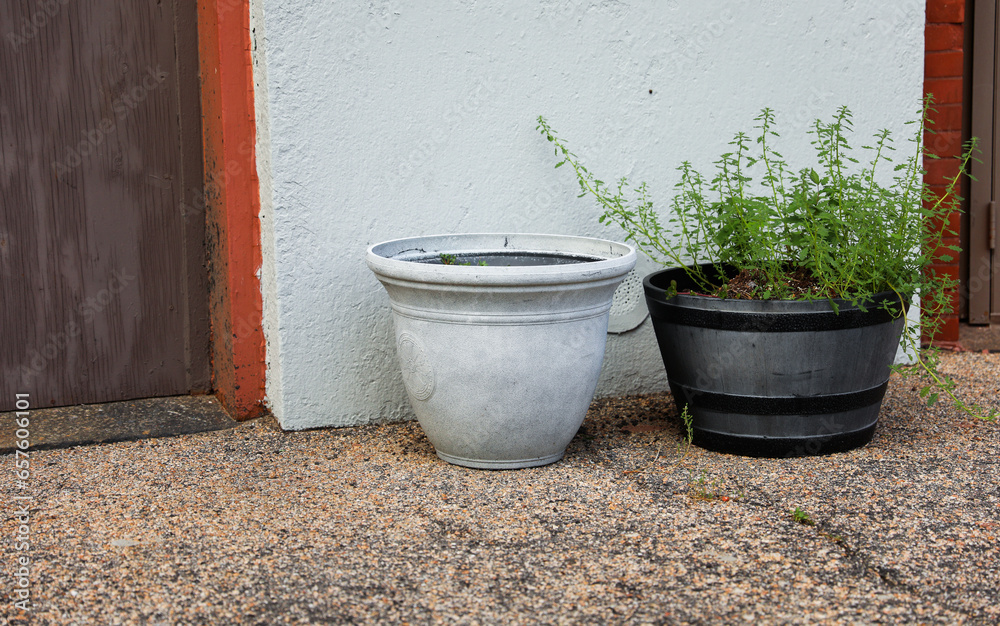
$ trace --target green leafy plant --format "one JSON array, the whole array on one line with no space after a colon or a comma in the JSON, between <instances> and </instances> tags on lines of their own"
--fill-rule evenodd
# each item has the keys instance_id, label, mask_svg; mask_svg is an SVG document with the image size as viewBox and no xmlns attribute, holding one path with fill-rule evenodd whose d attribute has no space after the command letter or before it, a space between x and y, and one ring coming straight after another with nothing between
<instances>
[{"instance_id":1,"label":"green leafy plant","mask_svg":"<svg viewBox=\"0 0 1000 626\"><path fill-rule=\"evenodd\" d=\"M699 470L697 478L694 478L694 470L689 472L688 488L689 486L689 495L692 499L709 502L717 501L722 502L728 502L742 499L742 493L735 495L728 495L721 489L718 479L712 478L710 480L705 470Z\"/></svg>"},{"instance_id":2,"label":"green leafy plant","mask_svg":"<svg viewBox=\"0 0 1000 626\"><path fill-rule=\"evenodd\" d=\"M676 461L675 465L679 465L686 459L690 452L693 441L693 420L686 404L681 409L680 418L685 429L682 439L682 442L678 444L678 453L681 457Z\"/></svg>"},{"instance_id":3,"label":"green leafy plant","mask_svg":"<svg viewBox=\"0 0 1000 626\"><path fill-rule=\"evenodd\" d=\"M690 479L691 497L698 500L708 501L712 501L720 497L716 492L717 488L717 481L713 480L709 482L706 472L701 470L697 479Z\"/></svg>"},{"instance_id":4,"label":"green leafy plant","mask_svg":"<svg viewBox=\"0 0 1000 626\"><path fill-rule=\"evenodd\" d=\"M693 420L688 410L688 406L685 404L682 409L680 417L685 428L684 441L689 449L693 439Z\"/></svg>"},{"instance_id":5,"label":"green leafy plant","mask_svg":"<svg viewBox=\"0 0 1000 626\"><path fill-rule=\"evenodd\" d=\"M910 156L898 161L891 131L881 129L862 150L863 162L850 144L854 120L848 107L840 107L830 121L815 120L809 131L816 158L813 164L794 170L777 150L776 116L771 109L763 109L755 119L754 136L738 132L717 161L712 176L701 175L688 160L677 168L681 176L667 214L661 219L645 182L633 186L624 176L611 185L593 176L541 115L536 128L554 147L557 168L568 164L574 170L582 197L592 195L602 212L598 221L618 224L626 234L625 239L662 265L684 267L699 292L725 298L777 299L828 299L836 310L838 298L864 308L871 295L890 290L899 298L879 305L901 316L914 294L920 297L924 335L932 341L950 304L947 293L958 285L956 280L933 269L934 262L949 262L961 248L944 244L945 237L957 235L948 227L950 214L961 209L957 190L975 151L975 139L965 144L958 174L948 180L944 194L933 194L924 183L923 158L937 158L922 147L933 101L927 96L912 127ZM945 393L958 408L987 419L995 419L996 413L967 405L954 394L954 384L939 371L937 352L921 349L921 329L908 326L901 341L916 358L916 368L896 368L904 374L922 373L931 378L921 395L931 404Z\"/></svg>"},{"instance_id":6,"label":"green leafy plant","mask_svg":"<svg viewBox=\"0 0 1000 626\"><path fill-rule=\"evenodd\" d=\"M442 253L438 256L442 264L447 265L472 266L472 262L458 263L456 255ZM488 266L487 261L481 260L476 264L479 266Z\"/></svg>"},{"instance_id":7,"label":"green leafy plant","mask_svg":"<svg viewBox=\"0 0 1000 626\"><path fill-rule=\"evenodd\" d=\"M790 511L790 515L795 522L805 525L814 526L815 522L804 510L799 507L796 507Z\"/></svg>"}]
</instances>

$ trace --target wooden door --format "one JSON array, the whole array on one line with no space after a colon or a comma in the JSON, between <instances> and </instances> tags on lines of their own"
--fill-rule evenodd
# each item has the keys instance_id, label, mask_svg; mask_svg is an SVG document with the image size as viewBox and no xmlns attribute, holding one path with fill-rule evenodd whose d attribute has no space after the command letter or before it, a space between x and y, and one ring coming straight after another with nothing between
<instances>
[{"instance_id":1,"label":"wooden door","mask_svg":"<svg viewBox=\"0 0 1000 626\"><path fill-rule=\"evenodd\" d=\"M0 330L0 410L12 410L16 393L30 393L34 408L204 392L210 389L208 299L204 215L191 207L205 205L184 200L201 195L202 175L195 2L187 0L4 0L0 5Z\"/></svg>"},{"instance_id":2,"label":"wooden door","mask_svg":"<svg viewBox=\"0 0 1000 626\"><path fill-rule=\"evenodd\" d=\"M1000 86L1000 26L996 0L975 0L973 22L972 100L971 104L972 136L979 137L979 161L972 164L971 172L974 179L970 185L968 232L963 248L968 249L968 274L966 278L968 321L972 324L1000 324L1000 250L997 242L1000 193Z\"/></svg>"}]
</instances>

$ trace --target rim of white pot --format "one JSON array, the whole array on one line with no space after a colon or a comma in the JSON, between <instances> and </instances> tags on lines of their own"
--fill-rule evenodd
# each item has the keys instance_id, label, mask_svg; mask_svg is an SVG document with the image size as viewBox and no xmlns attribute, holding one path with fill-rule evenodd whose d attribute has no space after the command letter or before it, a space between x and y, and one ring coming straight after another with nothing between
<instances>
[{"instance_id":1,"label":"rim of white pot","mask_svg":"<svg viewBox=\"0 0 1000 626\"><path fill-rule=\"evenodd\" d=\"M596 238L566 235L531 233L469 233L465 234L445 234L395 239L368 246L365 259L369 268L379 276L401 280L458 285L516 285L599 281L626 274L636 263L636 250L628 244ZM444 265L425 262L445 254L460 256L511 252L588 257L596 259L583 262L551 265L507 266L492 265L482 266Z\"/></svg>"}]
</instances>

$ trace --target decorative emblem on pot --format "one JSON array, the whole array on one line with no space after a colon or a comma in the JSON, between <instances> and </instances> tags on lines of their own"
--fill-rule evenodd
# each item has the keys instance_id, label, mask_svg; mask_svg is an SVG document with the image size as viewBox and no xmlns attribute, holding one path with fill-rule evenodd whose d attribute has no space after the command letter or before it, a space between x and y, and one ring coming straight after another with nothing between
<instances>
[{"instance_id":1,"label":"decorative emblem on pot","mask_svg":"<svg viewBox=\"0 0 1000 626\"><path fill-rule=\"evenodd\" d=\"M431 397L434 391L435 383L434 371L430 364L425 350L417 338L410 333L402 332L397 339L397 352L400 359L405 386L415 400L426 401Z\"/></svg>"}]
</instances>

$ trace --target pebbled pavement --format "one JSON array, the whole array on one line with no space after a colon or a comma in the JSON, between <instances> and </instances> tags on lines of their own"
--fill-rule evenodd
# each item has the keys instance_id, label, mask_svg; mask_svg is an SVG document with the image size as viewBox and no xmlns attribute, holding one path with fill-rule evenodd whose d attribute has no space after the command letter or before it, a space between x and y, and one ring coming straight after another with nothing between
<instances>
[{"instance_id":1,"label":"pebbled pavement","mask_svg":"<svg viewBox=\"0 0 1000 626\"><path fill-rule=\"evenodd\" d=\"M826 457L790 459L744 458L685 448L669 394L597 400L563 461L540 469L494 472L453 467L437 459L416 423L283 433L267 418L225 430L178 437L31 452L31 476L20 490L11 478L15 458L2 455L4 511L0 553L5 579L0 624L46 624L512 623L737 624L997 624L1000 620L1000 437L997 424L973 420L944 405L923 407L914 382L894 375L874 440L862 449ZM998 405L1000 354L944 354L943 363L965 395ZM13 608L10 577L21 555L30 558L30 614ZM30 550L17 550L17 495L30 495ZM813 524L792 518L797 507Z\"/></svg>"}]
</instances>

